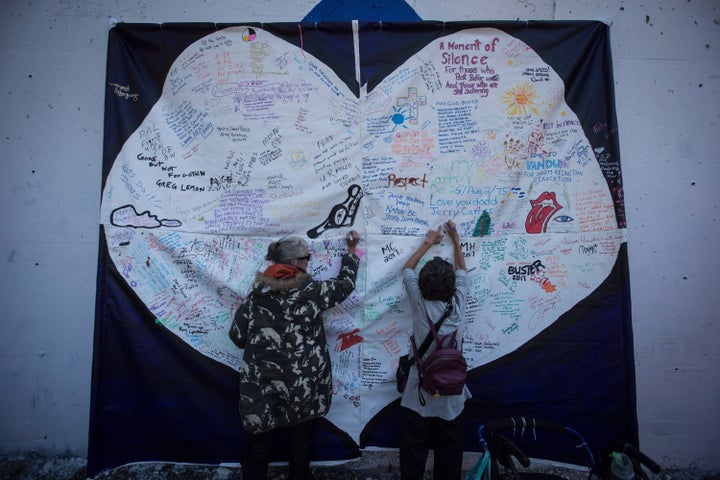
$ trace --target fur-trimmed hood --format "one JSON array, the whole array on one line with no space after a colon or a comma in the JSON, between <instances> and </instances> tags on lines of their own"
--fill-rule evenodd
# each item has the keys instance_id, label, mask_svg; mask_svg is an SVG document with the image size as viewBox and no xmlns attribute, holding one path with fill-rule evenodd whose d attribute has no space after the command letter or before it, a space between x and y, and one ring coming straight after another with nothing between
<instances>
[{"instance_id":1,"label":"fur-trimmed hood","mask_svg":"<svg viewBox=\"0 0 720 480\"><path fill-rule=\"evenodd\" d=\"M301 271L291 278L274 278L259 270L256 275L255 282L256 285L266 287L272 291L286 291L297 288L299 287L312 278L310 274Z\"/></svg>"}]
</instances>

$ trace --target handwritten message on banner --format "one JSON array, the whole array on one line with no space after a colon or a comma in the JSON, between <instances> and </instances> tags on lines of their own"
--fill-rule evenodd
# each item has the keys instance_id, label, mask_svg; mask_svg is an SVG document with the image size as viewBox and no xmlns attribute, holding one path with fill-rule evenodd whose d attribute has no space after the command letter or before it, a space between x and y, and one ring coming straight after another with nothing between
<instances>
[{"instance_id":1,"label":"handwritten message on banner","mask_svg":"<svg viewBox=\"0 0 720 480\"><path fill-rule=\"evenodd\" d=\"M251 287L256 270L264 269L268 243L286 234L305 235L312 247L311 271L319 279L336 275L345 246L343 236L352 227L362 234L359 286L348 300L325 315L335 377L333 406L328 418L356 441L368 419L398 397L393 381L397 358L408 350L409 306L401 281L400 268L428 230L450 219L458 224L469 273L470 292L463 349L471 368L482 366L522 346L597 288L607 277L626 238L601 164L612 161L588 141L575 113L566 104L563 81L531 48L500 30L485 28L462 30L429 43L370 91L356 97L331 69L305 51L261 29L241 26L220 30L190 45L172 64L159 99L116 157L103 193L101 215L111 259L128 284L162 326L201 353L234 370L243 356L226 335L236 307ZM123 101L136 102L138 93L118 80L110 86ZM426 258L451 256L449 244L436 245Z\"/></svg>"}]
</instances>

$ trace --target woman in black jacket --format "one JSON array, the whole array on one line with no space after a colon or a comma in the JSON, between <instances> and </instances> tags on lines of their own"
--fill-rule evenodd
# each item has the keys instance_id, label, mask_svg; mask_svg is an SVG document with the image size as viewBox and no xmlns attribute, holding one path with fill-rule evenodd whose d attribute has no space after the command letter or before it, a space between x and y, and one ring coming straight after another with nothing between
<instances>
[{"instance_id":1,"label":"woman in black jacket","mask_svg":"<svg viewBox=\"0 0 720 480\"><path fill-rule=\"evenodd\" d=\"M322 313L346 299L354 289L359 263L355 250L360 238L357 232L353 230L345 237L348 253L343 255L340 271L337 277L323 281L314 280L307 271L310 258L309 246L303 238L295 236L285 237L269 245L266 257L272 263L265 271L257 273L254 288L241 304L236 313L231 335L238 344L244 346L243 360L240 367L240 390L239 409L244 428L251 438L242 460L243 478L247 480L265 479L272 450L272 439L277 429L283 429L290 442L289 463L291 480L305 480L309 472L312 420L325 415L330 407L332 391L332 375Z\"/></svg>"}]
</instances>

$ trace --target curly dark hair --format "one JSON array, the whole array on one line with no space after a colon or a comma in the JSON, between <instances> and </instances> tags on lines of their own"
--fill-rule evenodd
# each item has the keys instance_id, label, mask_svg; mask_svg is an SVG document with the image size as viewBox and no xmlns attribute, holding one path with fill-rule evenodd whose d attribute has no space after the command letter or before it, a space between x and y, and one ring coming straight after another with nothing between
<instances>
[{"instance_id":1,"label":"curly dark hair","mask_svg":"<svg viewBox=\"0 0 720 480\"><path fill-rule=\"evenodd\" d=\"M455 290L455 273L451 264L445 260L436 256L425 264L420 271L418 279L419 286L422 296L427 300L437 300L449 302L452 300Z\"/></svg>"}]
</instances>

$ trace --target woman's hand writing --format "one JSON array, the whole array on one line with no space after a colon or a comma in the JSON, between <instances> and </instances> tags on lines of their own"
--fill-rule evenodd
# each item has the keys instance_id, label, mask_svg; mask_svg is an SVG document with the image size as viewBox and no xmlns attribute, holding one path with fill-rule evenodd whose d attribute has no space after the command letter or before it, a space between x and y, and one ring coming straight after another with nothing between
<instances>
[{"instance_id":1,"label":"woman's hand writing","mask_svg":"<svg viewBox=\"0 0 720 480\"><path fill-rule=\"evenodd\" d=\"M356 230L352 230L346 235L345 239L348 249L348 253L355 254L356 247L360 240L360 236Z\"/></svg>"}]
</instances>

